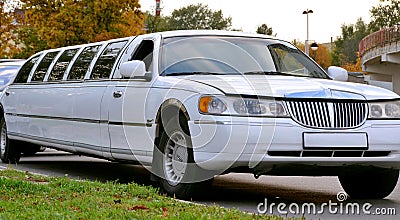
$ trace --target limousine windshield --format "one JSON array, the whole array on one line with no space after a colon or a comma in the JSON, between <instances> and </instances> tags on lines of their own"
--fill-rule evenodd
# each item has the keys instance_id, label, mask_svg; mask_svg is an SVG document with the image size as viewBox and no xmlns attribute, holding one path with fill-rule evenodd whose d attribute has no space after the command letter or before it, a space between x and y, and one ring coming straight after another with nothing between
<instances>
[{"instance_id":1,"label":"limousine windshield","mask_svg":"<svg viewBox=\"0 0 400 220\"><path fill-rule=\"evenodd\" d=\"M327 79L328 77L322 69L308 58L299 50L292 45L284 41L267 39L234 37L209 37L173 37L164 39L161 54L161 75L165 75L169 76L174 75L209 74L221 75L244 74L286 75L291 75L307 77L322 78Z\"/></svg>"}]
</instances>

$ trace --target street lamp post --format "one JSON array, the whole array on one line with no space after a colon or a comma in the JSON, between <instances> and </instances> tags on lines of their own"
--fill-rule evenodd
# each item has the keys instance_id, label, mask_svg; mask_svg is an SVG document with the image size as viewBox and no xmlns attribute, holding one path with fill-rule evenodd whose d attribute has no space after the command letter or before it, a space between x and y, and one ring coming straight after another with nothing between
<instances>
[{"instance_id":1,"label":"street lamp post","mask_svg":"<svg viewBox=\"0 0 400 220\"><path fill-rule=\"evenodd\" d=\"M305 52L308 56L309 54L309 17L308 15L312 13L313 13L313 11L308 9L304 11L303 10L303 14L306 14L307 18L307 37L305 43Z\"/></svg>"}]
</instances>

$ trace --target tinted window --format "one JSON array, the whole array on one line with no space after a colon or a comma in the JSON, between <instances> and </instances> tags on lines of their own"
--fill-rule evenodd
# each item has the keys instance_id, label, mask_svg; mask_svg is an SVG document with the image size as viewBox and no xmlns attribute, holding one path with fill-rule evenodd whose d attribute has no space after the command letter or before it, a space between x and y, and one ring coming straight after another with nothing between
<instances>
[{"instance_id":1,"label":"tinted window","mask_svg":"<svg viewBox=\"0 0 400 220\"><path fill-rule=\"evenodd\" d=\"M75 48L77 49L73 49L65 50L61 56L59 58L53 68L49 76L48 81L61 80L62 80L64 74L70 62L79 49L80 48Z\"/></svg>"},{"instance_id":2,"label":"tinted window","mask_svg":"<svg viewBox=\"0 0 400 220\"><path fill-rule=\"evenodd\" d=\"M326 74L300 51L292 46L288 44L272 44L268 46L275 64L276 70L279 72L287 73L291 75L309 77L323 78L327 78Z\"/></svg>"},{"instance_id":3,"label":"tinted window","mask_svg":"<svg viewBox=\"0 0 400 220\"><path fill-rule=\"evenodd\" d=\"M154 48L154 44L153 41L149 40L143 40L141 44L138 47L138 48L133 55L131 60L143 60L146 66L146 71L149 71L150 67L152 63L152 53Z\"/></svg>"},{"instance_id":4,"label":"tinted window","mask_svg":"<svg viewBox=\"0 0 400 220\"><path fill-rule=\"evenodd\" d=\"M28 78L31 71L31 70L37 61L41 54L39 54L33 57L24 64L21 68L14 82L17 83L26 83Z\"/></svg>"},{"instance_id":5,"label":"tinted window","mask_svg":"<svg viewBox=\"0 0 400 220\"><path fill-rule=\"evenodd\" d=\"M90 78L92 79L96 79L109 78L110 75L115 62L120 52L123 47L127 42L128 41L121 41L123 42L119 42L111 43L107 46L98 59L94 67Z\"/></svg>"},{"instance_id":6,"label":"tinted window","mask_svg":"<svg viewBox=\"0 0 400 220\"><path fill-rule=\"evenodd\" d=\"M59 52L60 51L55 51L57 52L51 52L47 53L43 59L41 61L35 71L32 77L31 81L43 81L43 80L48 69L54 58Z\"/></svg>"},{"instance_id":7,"label":"tinted window","mask_svg":"<svg viewBox=\"0 0 400 220\"><path fill-rule=\"evenodd\" d=\"M80 80L84 79L86 73L93 59L98 52L102 45L97 45L95 46L90 46L85 48L74 63L70 72L68 79L72 79L73 80L75 79Z\"/></svg>"}]
</instances>

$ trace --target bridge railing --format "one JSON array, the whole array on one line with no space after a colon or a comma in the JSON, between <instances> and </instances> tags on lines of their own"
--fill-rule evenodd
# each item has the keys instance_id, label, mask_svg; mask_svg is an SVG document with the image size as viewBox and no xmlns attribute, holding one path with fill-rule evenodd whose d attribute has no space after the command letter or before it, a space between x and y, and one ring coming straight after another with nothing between
<instances>
[{"instance_id":1,"label":"bridge railing","mask_svg":"<svg viewBox=\"0 0 400 220\"><path fill-rule=\"evenodd\" d=\"M375 48L378 47L382 47L391 43L395 42L400 41L400 25L398 25L388 28L382 29L367 36L362 39L359 44L359 55L362 56L370 50Z\"/></svg>"}]
</instances>

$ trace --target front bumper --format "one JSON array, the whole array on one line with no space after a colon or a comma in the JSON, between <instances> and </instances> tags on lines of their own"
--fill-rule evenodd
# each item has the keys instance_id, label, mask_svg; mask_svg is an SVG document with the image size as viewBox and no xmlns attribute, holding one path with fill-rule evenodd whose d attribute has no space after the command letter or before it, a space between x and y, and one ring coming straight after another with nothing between
<instances>
[{"instance_id":1,"label":"front bumper","mask_svg":"<svg viewBox=\"0 0 400 220\"><path fill-rule=\"evenodd\" d=\"M279 167L307 167L312 172L312 167L317 168L329 167L334 168L365 166L400 169L400 121L394 120L367 120L361 127L350 129L315 129L301 126L289 118L272 118L220 117L205 118L201 120L189 122L195 162L202 168L208 170L217 170L221 172L240 167L247 168L256 173L268 173ZM315 146L319 139L314 139L313 148L305 148L304 133L321 134L320 139L321 146ZM354 141L353 137L365 136L366 146L354 146L364 141ZM324 135L336 134L339 140L330 140L333 138L324 138ZM327 141L335 142L332 146ZM293 176L299 171L294 170ZM362 135L350 135L352 134L364 134Z\"/></svg>"}]
</instances>

